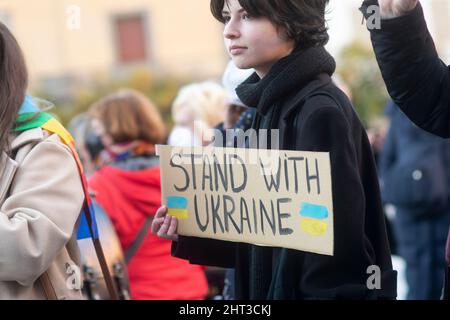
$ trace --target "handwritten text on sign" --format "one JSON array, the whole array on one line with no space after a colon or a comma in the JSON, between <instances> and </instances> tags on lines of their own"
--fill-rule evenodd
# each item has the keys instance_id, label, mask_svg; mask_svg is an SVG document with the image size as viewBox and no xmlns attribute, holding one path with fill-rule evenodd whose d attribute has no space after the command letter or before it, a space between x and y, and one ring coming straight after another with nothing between
<instances>
[{"instance_id":1,"label":"handwritten text on sign","mask_svg":"<svg viewBox=\"0 0 450 320\"><path fill-rule=\"evenodd\" d=\"M158 153L160 157L163 204L167 205L169 214L175 216L179 219L178 233L182 235L289 248L329 255L333 255L333 213L330 162L328 153L271 150L200 147L174 147L158 145Z\"/></svg>"}]
</instances>

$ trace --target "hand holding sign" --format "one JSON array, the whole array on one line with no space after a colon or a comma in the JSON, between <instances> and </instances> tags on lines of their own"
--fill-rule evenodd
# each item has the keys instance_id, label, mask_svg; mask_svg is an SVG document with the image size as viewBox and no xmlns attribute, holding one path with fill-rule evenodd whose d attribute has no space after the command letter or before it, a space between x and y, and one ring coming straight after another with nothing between
<instances>
[{"instance_id":1,"label":"hand holding sign","mask_svg":"<svg viewBox=\"0 0 450 320\"><path fill-rule=\"evenodd\" d=\"M167 215L168 211L166 206L163 206L158 209L152 222L151 230L153 234L159 237L170 240L174 241L178 241L178 237L177 230L178 222L176 217Z\"/></svg>"},{"instance_id":2,"label":"hand holding sign","mask_svg":"<svg viewBox=\"0 0 450 320\"><path fill-rule=\"evenodd\" d=\"M160 157L162 202L168 207L161 207L156 215L152 231L159 236L168 239L175 240L180 235L287 248L329 255L333 255L334 247L334 219L331 186L331 174L329 153L270 150L199 147L181 147L157 146L157 152Z\"/></svg>"}]
</instances>

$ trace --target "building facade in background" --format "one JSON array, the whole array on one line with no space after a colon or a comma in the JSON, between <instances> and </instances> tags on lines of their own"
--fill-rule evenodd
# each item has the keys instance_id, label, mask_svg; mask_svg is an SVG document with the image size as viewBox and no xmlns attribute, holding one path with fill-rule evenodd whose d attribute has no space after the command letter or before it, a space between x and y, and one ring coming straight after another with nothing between
<instances>
[{"instance_id":1,"label":"building facade in background","mask_svg":"<svg viewBox=\"0 0 450 320\"><path fill-rule=\"evenodd\" d=\"M219 77L227 61L226 54L221 36L221 26L212 17L209 10L209 0L119 0L70 0L0 0L0 20L7 24L16 36L25 54L30 73L31 85L38 83L47 87L62 87L76 78L85 78L102 76L109 77L120 76L139 68L149 68L153 73L200 78Z\"/></svg>"},{"instance_id":2,"label":"building facade in background","mask_svg":"<svg viewBox=\"0 0 450 320\"><path fill-rule=\"evenodd\" d=\"M93 77L116 77L125 75L139 68L146 68L157 74L167 74L195 79L220 78L228 59L222 40L222 26L211 17L208 0L28 0L0 0L0 20L9 26L19 41L24 51L30 72L32 87L37 84L50 92L63 92L77 79L89 79ZM358 41L370 47L369 35L365 27L361 22L362 16L358 9L363 0L330 0L327 17L330 29L330 41L326 48L337 57L341 49L350 43ZM450 19L450 0L422 0L429 25L442 58L448 63L450 62L450 34L448 26Z\"/></svg>"}]
</instances>

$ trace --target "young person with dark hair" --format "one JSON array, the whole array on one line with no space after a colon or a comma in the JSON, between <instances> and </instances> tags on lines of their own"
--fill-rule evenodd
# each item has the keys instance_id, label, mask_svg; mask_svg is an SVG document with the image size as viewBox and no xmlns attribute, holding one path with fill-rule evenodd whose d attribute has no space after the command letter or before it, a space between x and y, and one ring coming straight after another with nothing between
<instances>
[{"instance_id":1,"label":"young person with dark hair","mask_svg":"<svg viewBox=\"0 0 450 320\"><path fill-rule=\"evenodd\" d=\"M328 39L325 17L326 0L211 0L211 9L214 17L223 23L225 43L234 62L240 68L254 68L256 72L237 88L237 93L242 102L257 109L252 129L279 130L279 149L288 150L330 152L334 216L334 256L328 256L283 248L277 248L182 236L177 234L177 219L169 216L165 207L159 209L153 222L152 231L162 237L173 240L172 254L198 264L214 265L236 268L236 298L241 299L396 299L396 272L392 270L392 266L374 161L367 135L348 98L330 81L336 67L333 57L323 48ZM373 289L368 285L370 276L369 267L376 265L379 269L380 285Z\"/></svg>"}]
</instances>

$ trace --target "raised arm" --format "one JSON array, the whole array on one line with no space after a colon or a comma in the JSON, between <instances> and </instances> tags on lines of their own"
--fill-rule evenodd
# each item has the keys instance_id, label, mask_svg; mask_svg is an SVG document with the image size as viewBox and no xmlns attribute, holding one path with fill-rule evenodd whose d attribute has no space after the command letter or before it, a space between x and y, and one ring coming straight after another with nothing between
<instances>
[{"instance_id":1,"label":"raised arm","mask_svg":"<svg viewBox=\"0 0 450 320\"><path fill-rule=\"evenodd\" d=\"M369 28L374 49L388 91L395 102L412 121L424 129L442 137L450 137L450 70L439 58L432 38L427 28L420 2L416 0L379 0L381 17L381 28ZM365 0L361 10L369 22L373 13L369 7L379 2L375 0Z\"/></svg>"}]
</instances>

